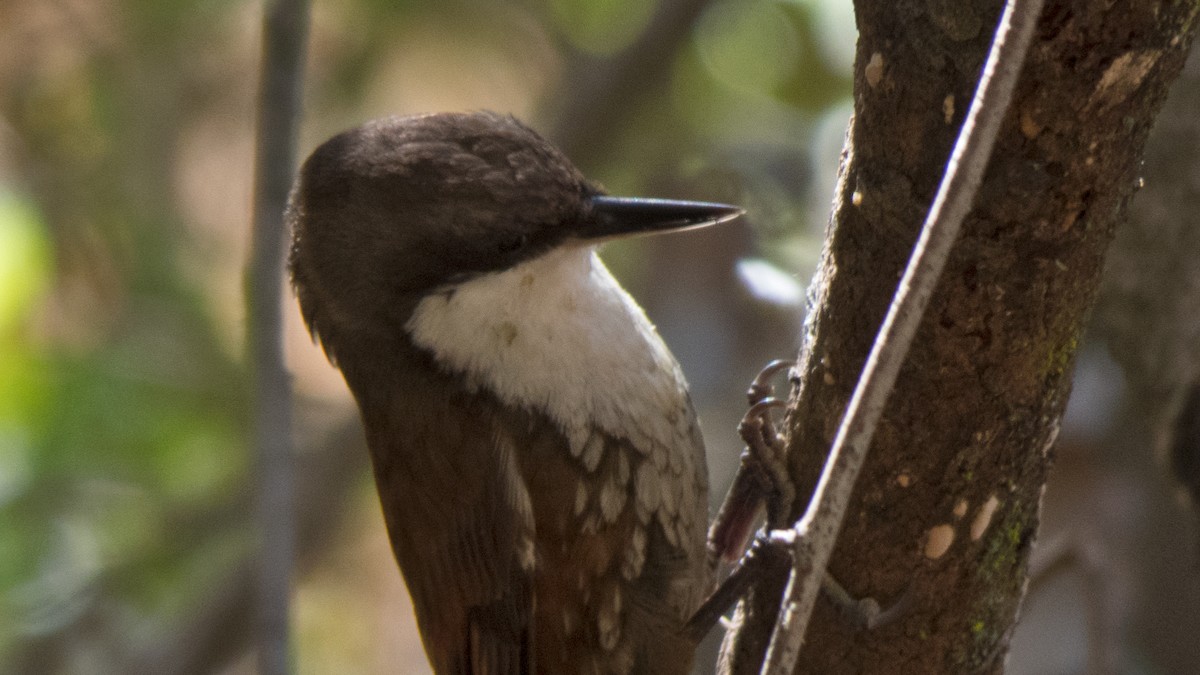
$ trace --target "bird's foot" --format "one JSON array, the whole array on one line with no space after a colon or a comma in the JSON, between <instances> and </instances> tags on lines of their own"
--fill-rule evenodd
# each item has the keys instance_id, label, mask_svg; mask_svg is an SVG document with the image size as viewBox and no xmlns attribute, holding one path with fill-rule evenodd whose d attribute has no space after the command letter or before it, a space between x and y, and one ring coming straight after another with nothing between
<instances>
[{"instance_id":1,"label":"bird's foot","mask_svg":"<svg viewBox=\"0 0 1200 675\"><path fill-rule=\"evenodd\" d=\"M770 523L786 518L793 502L795 491L787 472L784 443L770 415L771 409L785 406L785 401L775 398L771 379L779 373L790 369L794 362L777 360L768 364L753 380L747 393L750 407L738 426L739 434L747 445L740 458L740 464L731 486L709 532L708 548L714 561L721 560L731 564L741 557L765 502Z\"/></svg>"},{"instance_id":2,"label":"bird's foot","mask_svg":"<svg viewBox=\"0 0 1200 675\"><path fill-rule=\"evenodd\" d=\"M821 586L822 594L834 604L845 618L860 629L870 630L890 623L904 615L911 606L913 598L912 587L909 587L885 609L876 599L871 597L855 598L827 571L823 577Z\"/></svg>"},{"instance_id":3,"label":"bird's foot","mask_svg":"<svg viewBox=\"0 0 1200 675\"><path fill-rule=\"evenodd\" d=\"M691 617L685 626L684 632L692 641L699 642L717 622L767 570L780 567L795 551L795 530L781 530L772 533L761 532L756 536L735 568L717 587ZM822 578L821 594L831 601L844 618L859 629L870 630L884 626L904 616L912 606L914 594L911 585L885 609L873 597L855 598L827 571Z\"/></svg>"}]
</instances>

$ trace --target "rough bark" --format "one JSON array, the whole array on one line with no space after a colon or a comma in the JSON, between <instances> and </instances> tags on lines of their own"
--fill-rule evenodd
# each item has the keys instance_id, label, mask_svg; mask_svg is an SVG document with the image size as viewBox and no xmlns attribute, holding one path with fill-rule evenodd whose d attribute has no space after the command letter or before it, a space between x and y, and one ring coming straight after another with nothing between
<instances>
[{"instance_id":1,"label":"rough bark","mask_svg":"<svg viewBox=\"0 0 1200 675\"><path fill-rule=\"evenodd\" d=\"M1000 672L1025 585L1025 568L1038 523L1039 506L1083 322L1095 296L1106 249L1137 183L1139 161L1148 128L1187 52L1197 20L1194 2L1049 2L974 210L968 219L880 425L829 569L852 594L885 600L909 591L913 604L900 620L872 631L859 631L823 601L817 607L797 672ZM816 277L797 382L787 420L790 471L801 495L809 494L932 197L974 87L1002 5L998 1L901 3L861 0L855 4L860 33L855 78L856 103L823 258ZM743 604L726 648L730 672L755 672L771 630L787 569L769 573Z\"/></svg>"}]
</instances>

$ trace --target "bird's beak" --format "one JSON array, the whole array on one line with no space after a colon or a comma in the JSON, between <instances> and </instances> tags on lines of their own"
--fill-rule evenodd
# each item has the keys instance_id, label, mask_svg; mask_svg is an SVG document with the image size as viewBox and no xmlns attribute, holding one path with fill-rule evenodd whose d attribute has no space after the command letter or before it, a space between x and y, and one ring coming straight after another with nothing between
<instances>
[{"instance_id":1,"label":"bird's beak","mask_svg":"<svg viewBox=\"0 0 1200 675\"><path fill-rule=\"evenodd\" d=\"M731 220L745 212L737 206L713 203L641 198L629 198L605 196L592 196L590 200L590 214L580 225L576 234L580 239L592 241L655 233L695 229Z\"/></svg>"}]
</instances>

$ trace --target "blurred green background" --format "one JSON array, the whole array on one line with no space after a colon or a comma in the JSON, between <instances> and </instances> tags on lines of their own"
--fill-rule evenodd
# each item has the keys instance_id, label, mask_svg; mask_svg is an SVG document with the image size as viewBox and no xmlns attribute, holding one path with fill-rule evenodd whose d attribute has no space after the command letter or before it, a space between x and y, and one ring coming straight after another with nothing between
<instances>
[{"instance_id":1,"label":"blurred green background","mask_svg":"<svg viewBox=\"0 0 1200 675\"><path fill-rule=\"evenodd\" d=\"M242 289L247 250L261 5L227 0L4 0L0 12L0 665L4 672L182 672L251 667L244 635L223 635L246 623L253 505ZM552 0L505 3L463 0L314 2L300 156L329 135L373 117L440 110L489 109L514 113L560 143L583 169L614 193L731 201L750 207L755 217L723 231L612 247L605 257L657 321L694 384L719 474L727 474L739 450L733 433L743 388L762 361L793 352L800 286L817 254L848 109L854 30L848 5L818 2L645 2L641 0ZM301 672L411 672L425 668L399 577L384 538L351 401L339 376L303 333L289 292L287 349L297 391L301 549L294 610L297 662Z\"/></svg>"},{"instance_id":2,"label":"blurred green background","mask_svg":"<svg viewBox=\"0 0 1200 675\"><path fill-rule=\"evenodd\" d=\"M248 243L261 5L227 0L3 0L0 4L0 673L253 672L250 631L253 477L242 293ZM314 3L300 156L331 134L374 117L441 110L489 109L516 114L559 143L587 174L617 194L703 199L743 204L749 216L725 228L611 246L604 256L659 326L690 378L708 441L716 499L727 482L741 446L734 432L747 382L767 360L795 353L804 289L819 252L850 104L855 29L850 3L831 0L522 0L346 0ZM288 358L297 391L297 505L300 533L294 616L296 662L301 673L426 671L404 590L384 536L354 409L339 375L308 340L289 292L286 308Z\"/></svg>"}]
</instances>

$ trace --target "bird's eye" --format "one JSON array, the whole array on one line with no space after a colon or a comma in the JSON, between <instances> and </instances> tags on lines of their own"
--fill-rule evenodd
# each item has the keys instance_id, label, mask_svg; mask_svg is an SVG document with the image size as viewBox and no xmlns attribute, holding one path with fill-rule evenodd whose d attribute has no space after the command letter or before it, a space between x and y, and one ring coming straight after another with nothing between
<instances>
[{"instance_id":1,"label":"bird's eye","mask_svg":"<svg viewBox=\"0 0 1200 675\"><path fill-rule=\"evenodd\" d=\"M529 242L529 237L525 234L516 234L499 241L498 248L499 253L504 254L510 254L518 251L526 247Z\"/></svg>"}]
</instances>

